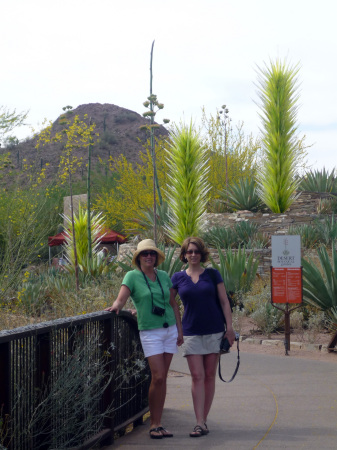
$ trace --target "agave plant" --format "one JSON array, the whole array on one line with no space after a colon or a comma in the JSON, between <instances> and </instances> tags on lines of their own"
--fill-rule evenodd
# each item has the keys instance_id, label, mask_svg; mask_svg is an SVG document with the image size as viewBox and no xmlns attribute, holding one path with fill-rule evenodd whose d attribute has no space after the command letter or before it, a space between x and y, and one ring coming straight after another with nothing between
<instances>
[{"instance_id":1,"label":"agave plant","mask_svg":"<svg viewBox=\"0 0 337 450\"><path fill-rule=\"evenodd\" d=\"M320 234L316 227L315 227L311 225L304 224L302 225L293 225L289 227L288 234L291 235L300 235L301 237L301 243L302 247L309 249L313 248L319 245L320 238Z\"/></svg>"},{"instance_id":2,"label":"agave plant","mask_svg":"<svg viewBox=\"0 0 337 450\"><path fill-rule=\"evenodd\" d=\"M207 149L202 143L198 133L193 129L192 122L189 127L184 125L174 130L171 135L171 146L167 156L169 163L169 171L168 175L169 181L167 188L167 199L172 215L172 221L168 228L168 233L171 239L180 245L187 236L196 236L200 234L201 221L207 207L208 193L210 187L207 180L208 166Z\"/></svg>"},{"instance_id":3,"label":"agave plant","mask_svg":"<svg viewBox=\"0 0 337 450\"><path fill-rule=\"evenodd\" d=\"M262 249L270 247L271 243L271 241L270 237L267 233L259 232L258 232L251 237L250 237L248 241L245 245L245 248L250 249Z\"/></svg>"},{"instance_id":4,"label":"agave plant","mask_svg":"<svg viewBox=\"0 0 337 450\"><path fill-rule=\"evenodd\" d=\"M258 228L257 224L247 221L243 221L236 223L233 229L234 238L236 242L236 246L234 247L238 248L242 246L246 246L247 243L256 236L258 229Z\"/></svg>"},{"instance_id":5,"label":"agave plant","mask_svg":"<svg viewBox=\"0 0 337 450\"><path fill-rule=\"evenodd\" d=\"M337 184L336 171L334 167L330 173L324 167L322 171L317 170L306 173L300 182L298 190L323 193L324 192L337 192Z\"/></svg>"},{"instance_id":6,"label":"agave plant","mask_svg":"<svg viewBox=\"0 0 337 450\"><path fill-rule=\"evenodd\" d=\"M296 122L297 104L298 96L296 92L298 67L290 67L277 59L275 63L271 62L270 68L259 69L260 74L259 81L259 95L261 102L261 115L263 130L263 165L259 173L259 194L262 201L275 213L282 213L286 211L296 198L295 192L299 182L296 178L298 159L298 147L295 135L297 127Z\"/></svg>"},{"instance_id":7,"label":"agave plant","mask_svg":"<svg viewBox=\"0 0 337 450\"><path fill-rule=\"evenodd\" d=\"M203 232L202 237L206 244L211 247L229 248L235 246L235 237L233 232L231 228L219 226L214 226L208 232Z\"/></svg>"},{"instance_id":8,"label":"agave plant","mask_svg":"<svg viewBox=\"0 0 337 450\"><path fill-rule=\"evenodd\" d=\"M165 259L158 267L158 269L166 271L170 277L176 272L177 272L183 269L182 268L184 264L180 259L179 257L175 257L175 252L177 248L177 246L176 246L165 248L164 245L160 244L159 247L164 253L165 255Z\"/></svg>"},{"instance_id":9,"label":"agave plant","mask_svg":"<svg viewBox=\"0 0 337 450\"><path fill-rule=\"evenodd\" d=\"M247 178L240 180L229 187L228 191L224 190L220 194L223 200L231 209L236 210L246 210L255 212L259 210L263 207L263 203L260 198L258 193L257 186L255 180L250 180Z\"/></svg>"},{"instance_id":10,"label":"agave plant","mask_svg":"<svg viewBox=\"0 0 337 450\"><path fill-rule=\"evenodd\" d=\"M226 251L226 255L224 255L219 247L217 247L219 260L219 264L216 263L213 258L210 257L211 262L213 267L219 271L224 281L227 290L231 295L239 292L244 293L249 291L256 276L259 262L258 258L254 261L254 256L251 252L248 258L246 255L245 249L240 247L237 252L233 252L230 248Z\"/></svg>"},{"instance_id":11,"label":"agave plant","mask_svg":"<svg viewBox=\"0 0 337 450\"><path fill-rule=\"evenodd\" d=\"M335 244L332 242L332 255L330 260L325 245L316 250L321 268L319 268L313 260L309 259L309 261L302 259L303 273L303 295L306 302L317 307L322 310L326 311L332 318L337 310L337 254Z\"/></svg>"},{"instance_id":12,"label":"agave plant","mask_svg":"<svg viewBox=\"0 0 337 450\"><path fill-rule=\"evenodd\" d=\"M170 224L170 220L169 207L167 202L163 200L162 204L157 203L156 208L156 217L157 237L158 241L162 242L167 240L167 229ZM139 218L134 219L134 222L138 223L146 232L147 238L153 238L154 226L154 213L153 208L148 208L144 211L141 211ZM132 229L128 231L133 231Z\"/></svg>"},{"instance_id":13,"label":"agave plant","mask_svg":"<svg viewBox=\"0 0 337 450\"><path fill-rule=\"evenodd\" d=\"M325 217L323 221L316 219L315 224L317 231L319 235L319 238L322 243L326 245L329 245L337 239L337 224L334 218L333 214L330 219L330 217Z\"/></svg>"}]
</instances>

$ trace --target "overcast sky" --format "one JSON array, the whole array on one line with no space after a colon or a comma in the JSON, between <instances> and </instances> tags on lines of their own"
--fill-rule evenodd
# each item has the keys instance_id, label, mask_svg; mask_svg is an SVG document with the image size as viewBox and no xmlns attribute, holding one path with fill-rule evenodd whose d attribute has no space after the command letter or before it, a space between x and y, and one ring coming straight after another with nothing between
<instances>
[{"instance_id":1,"label":"overcast sky","mask_svg":"<svg viewBox=\"0 0 337 450\"><path fill-rule=\"evenodd\" d=\"M1 90L0 104L19 111L30 109L29 120L34 127L45 118L55 121L65 105L77 106L87 103L111 103L140 113L144 112L143 103L149 94L149 71L151 43L155 40L153 66L153 91L166 106L156 117L159 122L166 117L176 122L193 120L196 124L200 123L202 106L210 114L226 103L234 125L243 120L246 133L258 134L260 125L255 84L257 80L256 67L278 58L286 58L291 65L300 64L300 108L298 114L299 136L306 135L306 143L313 146L309 149L309 163L319 170L324 166L329 170L336 166L337 134L337 61L336 0L186 0L95 0L0 0ZM15 134L23 138L30 134L28 129Z\"/></svg>"}]
</instances>

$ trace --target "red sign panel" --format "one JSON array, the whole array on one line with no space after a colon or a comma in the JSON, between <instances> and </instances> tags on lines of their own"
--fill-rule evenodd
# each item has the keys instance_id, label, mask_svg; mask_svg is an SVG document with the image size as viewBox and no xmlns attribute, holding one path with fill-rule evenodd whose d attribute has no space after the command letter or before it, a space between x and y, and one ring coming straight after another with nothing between
<instances>
[{"instance_id":1,"label":"red sign panel","mask_svg":"<svg viewBox=\"0 0 337 450\"><path fill-rule=\"evenodd\" d=\"M277 268L271 267L271 299L272 303L302 303L302 268Z\"/></svg>"}]
</instances>

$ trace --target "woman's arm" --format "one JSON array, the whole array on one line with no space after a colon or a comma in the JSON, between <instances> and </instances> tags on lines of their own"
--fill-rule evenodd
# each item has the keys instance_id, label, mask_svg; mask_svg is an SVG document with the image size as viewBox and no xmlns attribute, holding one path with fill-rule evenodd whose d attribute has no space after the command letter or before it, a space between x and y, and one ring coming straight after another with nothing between
<instances>
[{"instance_id":1,"label":"woman's arm","mask_svg":"<svg viewBox=\"0 0 337 450\"><path fill-rule=\"evenodd\" d=\"M218 295L220 302L226 321L226 337L227 337L229 341L231 346L232 346L235 340L235 333L233 329L232 322L232 316L230 304L227 295L225 287L223 282L217 285Z\"/></svg>"},{"instance_id":2,"label":"woman's arm","mask_svg":"<svg viewBox=\"0 0 337 450\"><path fill-rule=\"evenodd\" d=\"M170 304L174 311L178 333L177 344L178 346L182 345L183 341L183 335L181 319L179 308L177 303L175 299L177 294L177 290L170 288Z\"/></svg>"},{"instance_id":3,"label":"woman's arm","mask_svg":"<svg viewBox=\"0 0 337 450\"><path fill-rule=\"evenodd\" d=\"M130 295L130 290L126 285L122 285L120 289L119 293L116 299L113 303L111 307L105 308L105 310L113 312L117 312L115 313L118 314L120 310L124 307Z\"/></svg>"}]
</instances>

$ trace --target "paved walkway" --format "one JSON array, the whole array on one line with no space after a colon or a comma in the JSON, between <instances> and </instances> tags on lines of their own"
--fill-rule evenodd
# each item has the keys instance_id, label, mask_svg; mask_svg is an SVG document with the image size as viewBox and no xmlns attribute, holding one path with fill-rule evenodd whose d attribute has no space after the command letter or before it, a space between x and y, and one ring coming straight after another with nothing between
<instances>
[{"instance_id":1,"label":"paved walkway","mask_svg":"<svg viewBox=\"0 0 337 450\"><path fill-rule=\"evenodd\" d=\"M168 381L168 392L163 417L163 425L174 433L174 437L158 440L150 439L148 433L149 425L148 421L125 436L117 440L114 445L104 449L141 450L151 448L184 449L226 449L230 450L253 449L265 450L284 449L337 449L337 363L308 360L287 356L273 356L240 352L241 364L237 377L232 383L226 384L217 379L216 393L208 421L209 435L190 439L189 434L195 424L190 388L191 383L186 360L179 354L174 356ZM236 354L233 349L230 354L222 357L223 378L227 379L231 376L236 364Z\"/></svg>"}]
</instances>

